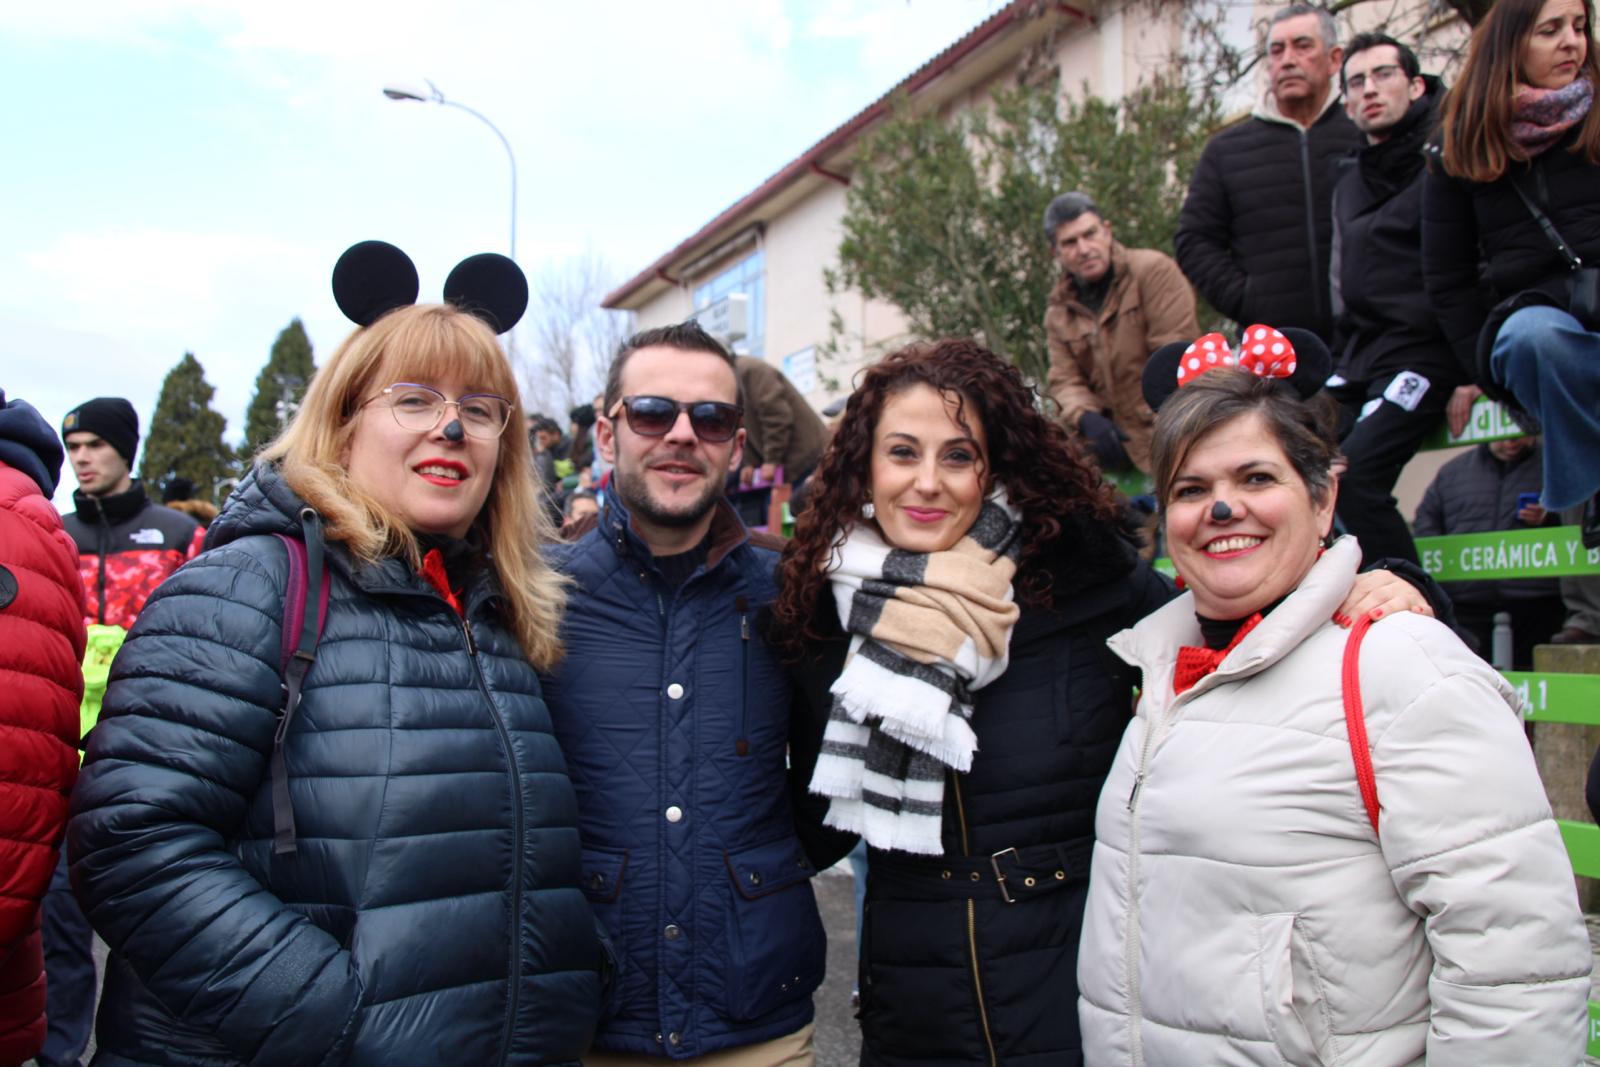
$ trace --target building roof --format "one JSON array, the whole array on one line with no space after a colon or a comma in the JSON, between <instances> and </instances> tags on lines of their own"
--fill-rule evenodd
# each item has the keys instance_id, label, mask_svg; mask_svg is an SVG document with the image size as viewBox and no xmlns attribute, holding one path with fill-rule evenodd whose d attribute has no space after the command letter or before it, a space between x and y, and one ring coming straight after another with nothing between
<instances>
[{"instance_id":1,"label":"building roof","mask_svg":"<svg viewBox=\"0 0 1600 1067\"><path fill-rule=\"evenodd\" d=\"M933 57L860 112L833 130L754 189L605 297L601 305L609 310L635 306L640 295L654 283L676 286L680 280L670 276L668 268L706 250L728 227L780 192L810 175L847 184L848 179L824 166L827 160L850 146L870 126L889 112L894 97L918 93L995 39L1040 15L1059 12L1088 22L1088 15L1071 5L1047 0L1014 0L951 45Z\"/></svg>"}]
</instances>

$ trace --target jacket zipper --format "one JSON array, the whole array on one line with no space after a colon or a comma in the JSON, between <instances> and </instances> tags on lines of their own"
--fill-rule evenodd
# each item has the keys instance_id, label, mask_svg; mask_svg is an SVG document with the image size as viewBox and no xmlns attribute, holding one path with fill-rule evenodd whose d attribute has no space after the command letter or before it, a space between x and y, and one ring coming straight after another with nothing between
<instances>
[{"instance_id":1,"label":"jacket zipper","mask_svg":"<svg viewBox=\"0 0 1600 1067\"><path fill-rule=\"evenodd\" d=\"M1135 781L1128 800L1129 830L1127 893L1127 914L1125 922L1124 965L1129 1001L1130 1061L1136 1067L1143 1064L1142 1043L1142 1000L1139 983L1139 944L1137 890L1139 875L1139 827L1137 809L1138 796L1147 773L1148 761L1156 727L1153 717L1147 721L1146 735L1142 743Z\"/></svg>"},{"instance_id":2,"label":"jacket zipper","mask_svg":"<svg viewBox=\"0 0 1600 1067\"><path fill-rule=\"evenodd\" d=\"M736 609L740 614L741 654L741 698L739 732L735 744L736 753L743 758L749 754L749 745L747 727L747 716L749 704L749 675L750 631L747 599L741 596L736 599Z\"/></svg>"},{"instance_id":3,"label":"jacket zipper","mask_svg":"<svg viewBox=\"0 0 1600 1067\"><path fill-rule=\"evenodd\" d=\"M520 983L523 850L525 846L524 816L522 785L510 734L496 709L478 657L478 650L468 621L463 617L461 625L479 689L482 693L506 754L511 777L514 817L513 882L512 886L510 951L508 976L507 1015L503 1031L500 1063L505 1064L508 1059L513 1028L517 1013L518 994Z\"/></svg>"},{"instance_id":4,"label":"jacket zipper","mask_svg":"<svg viewBox=\"0 0 1600 1067\"><path fill-rule=\"evenodd\" d=\"M1309 129L1299 128L1307 241L1314 313L1319 327L1325 318L1325 298L1319 274L1311 159L1309 141Z\"/></svg>"},{"instance_id":5,"label":"jacket zipper","mask_svg":"<svg viewBox=\"0 0 1600 1067\"><path fill-rule=\"evenodd\" d=\"M962 797L958 773L952 769L949 773L952 787L954 792L961 838L962 856L969 856L968 831L964 813L964 803Z\"/></svg>"},{"instance_id":6,"label":"jacket zipper","mask_svg":"<svg viewBox=\"0 0 1600 1067\"><path fill-rule=\"evenodd\" d=\"M98 596L97 615L99 624L104 625L106 621L106 559L109 548L110 524L102 509L99 515L99 521L97 525L98 545Z\"/></svg>"},{"instance_id":7,"label":"jacket zipper","mask_svg":"<svg viewBox=\"0 0 1600 1067\"><path fill-rule=\"evenodd\" d=\"M980 972L976 931L975 900L969 896L967 902L967 931L971 968L977 1005L979 1011L980 1023L989 1057L990 1067L998 1067L998 1059L990 1027ZM968 830L964 812L964 805L957 772L951 770L950 775L955 797L963 856L969 855Z\"/></svg>"},{"instance_id":8,"label":"jacket zipper","mask_svg":"<svg viewBox=\"0 0 1600 1067\"><path fill-rule=\"evenodd\" d=\"M971 954L972 973L974 981L976 998L980 1016L980 1022L989 1057L990 1067L998 1067L998 1061L990 1028L985 1003L985 997L979 971L976 935L975 912L975 902L970 896L967 902L967 918L969 945Z\"/></svg>"}]
</instances>

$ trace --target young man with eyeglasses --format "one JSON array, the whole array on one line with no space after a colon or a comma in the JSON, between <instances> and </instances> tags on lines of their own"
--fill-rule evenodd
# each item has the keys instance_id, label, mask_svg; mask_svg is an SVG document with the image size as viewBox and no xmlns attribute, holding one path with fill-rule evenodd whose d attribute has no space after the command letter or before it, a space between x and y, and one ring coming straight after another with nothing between
<instances>
[{"instance_id":1,"label":"young man with eyeglasses","mask_svg":"<svg viewBox=\"0 0 1600 1067\"><path fill-rule=\"evenodd\" d=\"M575 580L563 629L565 658L545 680L544 692L578 797L584 868L580 882L619 952L618 994L584 1062L589 1067L708 1060L720 1067L812 1064L812 993L822 978L826 940L808 878L816 872L797 836L787 759L790 695L786 673L758 633L757 616L775 596L776 543L748 532L724 496L725 477L739 466L745 440L734 358L697 325L687 323L644 331L626 342L611 368L596 436L599 452L614 465L612 484L595 526L574 543L551 549L556 565Z\"/></svg>"},{"instance_id":2,"label":"young man with eyeglasses","mask_svg":"<svg viewBox=\"0 0 1600 1067\"><path fill-rule=\"evenodd\" d=\"M1345 162L1334 195L1335 249L1331 282L1337 321L1330 391L1342 408L1342 449L1350 465L1339 481L1338 517L1359 540L1367 558L1401 558L1418 563L1415 544L1391 493L1401 471L1428 434L1437 428L1462 375L1424 291L1421 269L1421 201L1425 146L1443 90L1438 78L1422 75L1413 51L1384 34L1360 34L1349 42L1341 73L1346 110L1367 144Z\"/></svg>"}]
</instances>

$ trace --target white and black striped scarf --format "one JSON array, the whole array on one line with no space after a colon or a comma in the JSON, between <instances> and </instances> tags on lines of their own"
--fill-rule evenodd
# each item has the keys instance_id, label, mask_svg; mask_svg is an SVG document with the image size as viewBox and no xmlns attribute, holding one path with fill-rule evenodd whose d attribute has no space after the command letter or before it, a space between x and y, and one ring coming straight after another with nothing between
<instances>
[{"instance_id":1,"label":"white and black striped scarf","mask_svg":"<svg viewBox=\"0 0 1600 1067\"><path fill-rule=\"evenodd\" d=\"M957 544L942 552L916 553L889 548L873 523L858 524L831 557L829 572L842 626L853 636L845 667L832 686L833 702L810 791L831 798L826 824L862 835L871 847L940 855L945 770L969 771L977 741L971 726L972 693L1000 676L1006 669L1010 635L1019 613L1011 586L1020 552L1018 515L999 489L985 503L975 524Z\"/></svg>"}]
</instances>

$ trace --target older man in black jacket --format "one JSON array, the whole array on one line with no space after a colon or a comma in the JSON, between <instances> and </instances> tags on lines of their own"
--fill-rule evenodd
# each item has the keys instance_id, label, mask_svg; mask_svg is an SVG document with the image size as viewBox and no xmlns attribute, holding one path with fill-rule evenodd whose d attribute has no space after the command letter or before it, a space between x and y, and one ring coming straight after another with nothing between
<instances>
[{"instance_id":1,"label":"older man in black jacket","mask_svg":"<svg viewBox=\"0 0 1600 1067\"><path fill-rule=\"evenodd\" d=\"M1461 371L1424 291L1421 264L1421 204L1424 149L1443 90L1438 78L1421 75L1415 53L1386 34L1362 34L1350 41L1341 74L1348 113L1368 143L1346 163L1334 194L1333 298L1336 312L1335 375L1328 384L1342 408L1341 445L1350 466L1340 481L1338 517L1360 541L1367 557L1418 559L1414 543L1391 493L1402 469L1428 434L1440 426L1447 401L1461 381Z\"/></svg>"},{"instance_id":2,"label":"older man in black jacket","mask_svg":"<svg viewBox=\"0 0 1600 1067\"><path fill-rule=\"evenodd\" d=\"M1271 84L1251 118L1214 136L1202 153L1181 212L1175 242L1176 259L1184 273L1210 305L1242 325L1258 322L1311 329L1327 340L1333 335L1327 283L1332 231L1330 210L1334 162L1362 145L1359 132L1340 108L1331 84L1342 58L1333 18L1326 10L1296 2L1273 15L1266 60Z\"/></svg>"}]
</instances>

